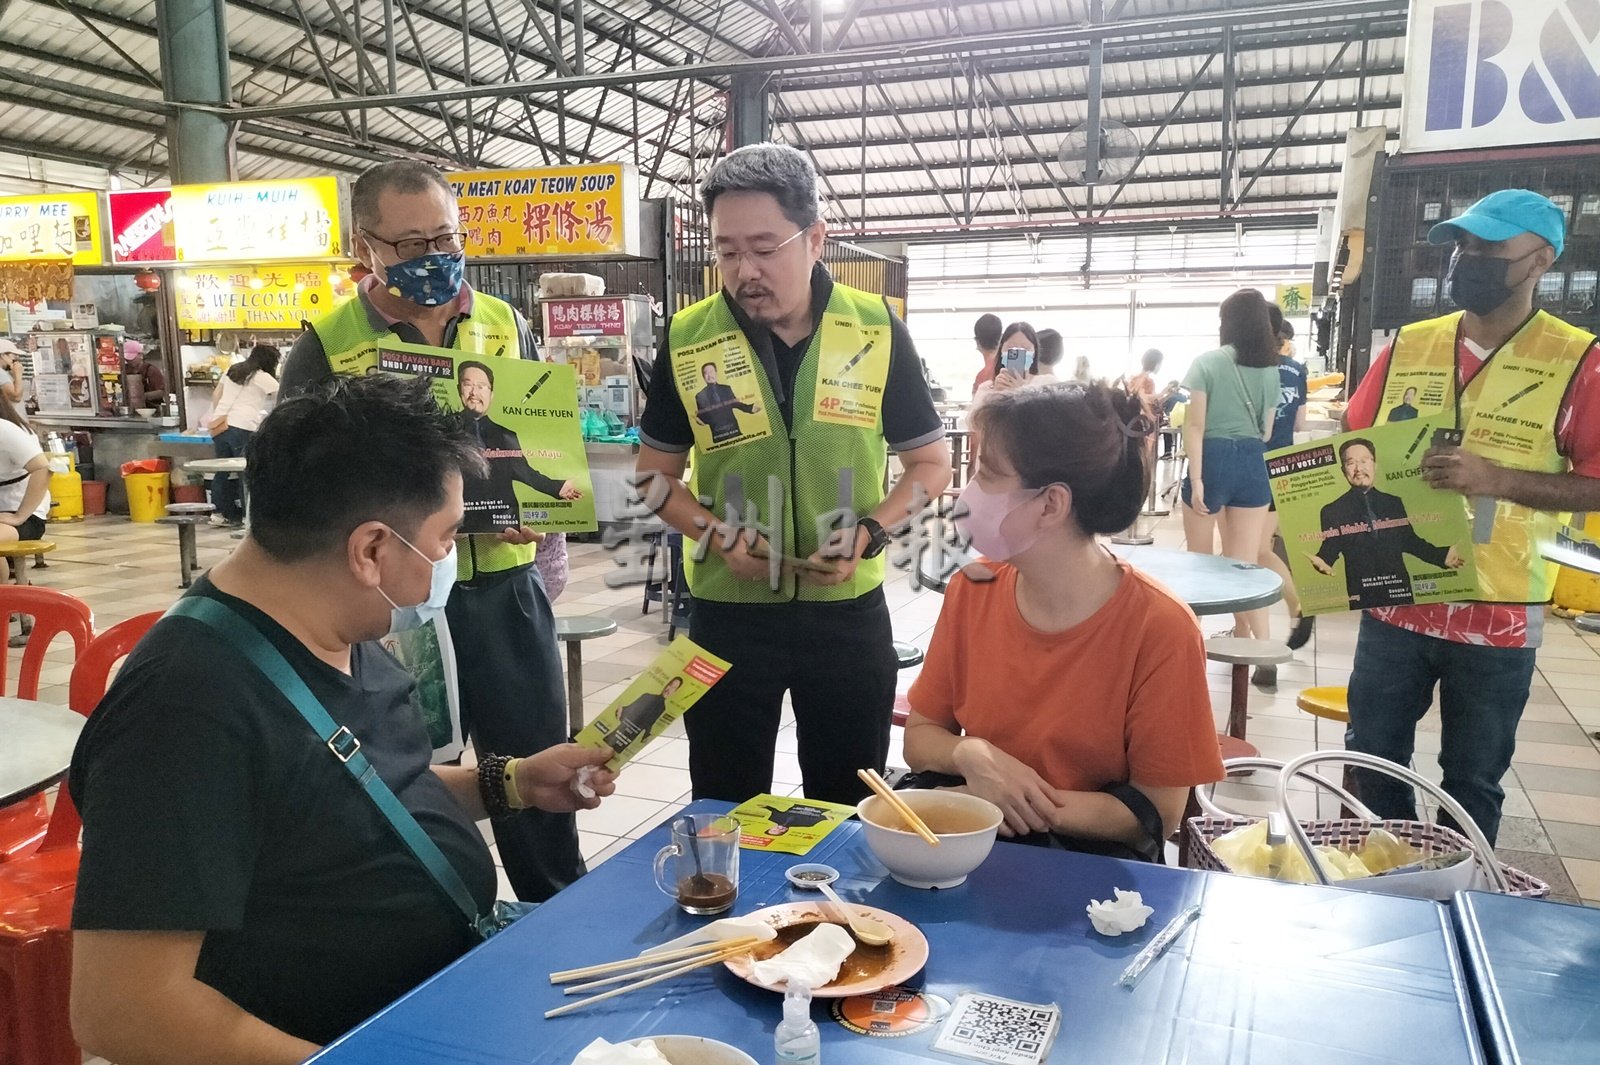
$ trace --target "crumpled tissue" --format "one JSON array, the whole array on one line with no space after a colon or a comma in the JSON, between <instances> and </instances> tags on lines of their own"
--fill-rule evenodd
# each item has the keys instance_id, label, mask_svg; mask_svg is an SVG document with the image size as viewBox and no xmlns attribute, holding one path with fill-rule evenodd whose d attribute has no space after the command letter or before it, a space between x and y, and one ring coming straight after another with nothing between
<instances>
[{"instance_id":1,"label":"crumpled tissue","mask_svg":"<svg viewBox=\"0 0 1600 1065\"><path fill-rule=\"evenodd\" d=\"M579 768L571 786L573 791L583 799L588 800L596 798L597 794L591 784L592 778L597 770L596 767L586 765Z\"/></svg>"},{"instance_id":2,"label":"crumpled tissue","mask_svg":"<svg viewBox=\"0 0 1600 1065\"><path fill-rule=\"evenodd\" d=\"M1113 937L1142 928L1153 913L1153 908L1144 904L1140 892L1114 888L1115 900L1091 901L1085 909L1095 931L1103 935Z\"/></svg>"},{"instance_id":3,"label":"crumpled tissue","mask_svg":"<svg viewBox=\"0 0 1600 1065\"><path fill-rule=\"evenodd\" d=\"M654 1042L648 1040L635 1045L610 1043L603 1038L597 1038L576 1055L572 1065L672 1065L656 1046Z\"/></svg>"},{"instance_id":4,"label":"crumpled tissue","mask_svg":"<svg viewBox=\"0 0 1600 1065\"><path fill-rule=\"evenodd\" d=\"M682 936L642 951L639 956L644 957L705 943L712 943L754 936L764 943L777 937L776 930L767 922L757 918L744 917L719 919Z\"/></svg>"},{"instance_id":5,"label":"crumpled tissue","mask_svg":"<svg viewBox=\"0 0 1600 1065\"><path fill-rule=\"evenodd\" d=\"M768 986L791 982L815 989L825 986L836 978L842 964L855 948L855 940L845 928L837 924L823 923L774 958L752 962L752 972L757 981Z\"/></svg>"}]
</instances>

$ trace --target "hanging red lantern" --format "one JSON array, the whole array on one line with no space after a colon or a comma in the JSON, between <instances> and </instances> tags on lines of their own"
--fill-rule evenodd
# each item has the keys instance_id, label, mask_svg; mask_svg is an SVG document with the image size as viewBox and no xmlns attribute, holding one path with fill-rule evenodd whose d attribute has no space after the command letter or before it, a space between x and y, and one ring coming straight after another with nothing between
<instances>
[{"instance_id":1,"label":"hanging red lantern","mask_svg":"<svg viewBox=\"0 0 1600 1065\"><path fill-rule=\"evenodd\" d=\"M159 290L161 286L161 276L152 270L145 269L135 273L134 280L136 287L146 292L153 292Z\"/></svg>"}]
</instances>

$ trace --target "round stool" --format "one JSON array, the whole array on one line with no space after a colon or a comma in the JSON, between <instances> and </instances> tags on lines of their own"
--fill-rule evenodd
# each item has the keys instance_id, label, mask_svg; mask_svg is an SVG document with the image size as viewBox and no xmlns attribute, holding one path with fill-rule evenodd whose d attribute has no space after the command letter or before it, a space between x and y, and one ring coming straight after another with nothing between
<instances>
[{"instance_id":1,"label":"round stool","mask_svg":"<svg viewBox=\"0 0 1600 1065\"><path fill-rule=\"evenodd\" d=\"M902 670L913 667L922 663L924 659L924 652L920 648L913 644L896 641L894 646L898 661L898 668Z\"/></svg>"},{"instance_id":2,"label":"round stool","mask_svg":"<svg viewBox=\"0 0 1600 1065\"><path fill-rule=\"evenodd\" d=\"M177 526L179 538L180 587L189 588L192 581L191 572L200 569L197 558L197 549L195 527L209 521L209 513L179 513L160 516L155 519L157 523Z\"/></svg>"},{"instance_id":3,"label":"round stool","mask_svg":"<svg viewBox=\"0 0 1600 1065\"><path fill-rule=\"evenodd\" d=\"M1299 709L1312 715L1314 719L1314 746L1320 750L1320 719L1326 719L1348 724L1349 717L1347 688L1342 686L1305 688L1297 697L1296 704Z\"/></svg>"},{"instance_id":4,"label":"round stool","mask_svg":"<svg viewBox=\"0 0 1600 1065\"><path fill-rule=\"evenodd\" d=\"M1600 613L1586 613L1573 619L1573 625L1579 630L1586 633L1600 635Z\"/></svg>"},{"instance_id":5,"label":"round stool","mask_svg":"<svg viewBox=\"0 0 1600 1065\"><path fill-rule=\"evenodd\" d=\"M55 542L44 540L31 540L0 545L0 557L11 561L12 580L19 585L29 585L24 561L28 555L41 556L46 553L53 552L56 548Z\"/></svg>"},{"instance_id":6,"label":"round stool","mask_svg":"<svg viewBox=\"0 0 1600 1065\"><path fill-rule=\"evenodd\" d=\"M1292 660L1293 654L1285 644L1270 640L1236 637L1217 637L1205 641L1207 660L1231 664L1230 710L1225 735L1236 740L1245 741L1249 690L1249 672L1252 666L1274 665Z\"/></svg>"},{"instance_id":7,"label":"round stool","mask_svg":"<svg viewBox=\"0 0 1600 1065\"><path fill-rule=\"evenodd\" d=\"M555 624L557 639L567 647L567 679L569 727L574 735L584 727L581 642L610 635L618 631L617 621L601 616L582 616L577 617L556 617Z\"/></svg>"}]
</instances>

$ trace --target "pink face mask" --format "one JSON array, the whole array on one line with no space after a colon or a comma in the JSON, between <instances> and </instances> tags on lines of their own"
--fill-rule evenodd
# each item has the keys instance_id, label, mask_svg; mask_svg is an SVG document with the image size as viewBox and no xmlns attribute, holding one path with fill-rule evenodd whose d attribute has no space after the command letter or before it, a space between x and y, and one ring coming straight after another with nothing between
<instances>
[{"instance_id":1,"label":"pink face mask","mask_svg":"<svg viewBox=\"0 0 1600 1065\"><path fill-rule=\"evenodd\" d=\"M1044 489L1021 489L1004 492L988 492L973 479L964 487L957 501L957 527L975 550L993 561L1006 561L1029 549L1037 540L1039 533L1036 527L1022 533L1014 531L1009 536L1003 525L1016 510L1040 494Z\"/></svg>"}]
</instances>

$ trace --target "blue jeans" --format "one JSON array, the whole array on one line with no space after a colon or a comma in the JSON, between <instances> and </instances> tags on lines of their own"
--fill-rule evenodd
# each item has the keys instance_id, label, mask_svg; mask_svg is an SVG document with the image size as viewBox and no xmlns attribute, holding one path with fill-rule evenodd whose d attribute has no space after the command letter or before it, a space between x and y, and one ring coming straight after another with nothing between
<instances>
[{"instance_id":1,"label":"blue jeans","mask_svg":"<svg viewBox=\"0 0 1600 1065\"><path fill-rule=\"evenodd\" d=\"M244 520L244 513L234 475L224 473L213 475L211 486L212 503L219 515L236 525ZM216 457L221 458L244 457L246 445L254 433L242 429L229 427L215 437L213 441Z\"/></svg>"},{"instance_id":2,"label":"blue jeans","mask_svg":"<svg viewBox=\"0 0 1600 1065\"><path fill-rule=\"evenodd\" d=\"M1418 634L1363 615L1348 693L1350 718L1345 738L1347 749L1373 754L1404 766L1413 756L1416 724L1431 707L1435 683L1439 684L1442 716L1441 752L1442 786L1476 821L1491 844L1496 840L1504 794L1499 782L1512 762L1518 724L1527 701L1537 650L1470 645ZM1415 819L1413 791L1404 783L1356 768L1352 772L1359 796L1380 818ZM1440 823L1456 827L1448 814L1441 814Z\"/></svg>"}]
</instances>

